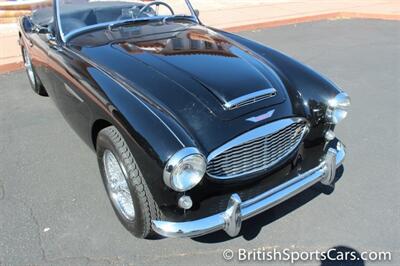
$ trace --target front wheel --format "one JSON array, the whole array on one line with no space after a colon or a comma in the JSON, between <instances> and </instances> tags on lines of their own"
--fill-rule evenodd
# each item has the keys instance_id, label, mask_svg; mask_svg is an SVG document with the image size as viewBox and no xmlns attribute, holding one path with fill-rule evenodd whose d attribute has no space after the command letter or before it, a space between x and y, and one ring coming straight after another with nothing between
<instances>
[{"instance_id":1,"label":"front wheel","mask_svg":"<svg viewBox=\"0 0 400 266\"><path fill-rule=\"evenodd\" d=\"M22 53L24 62L24 64L27 74L30 84L34 92L42 96L48 96L48 95L42 84L39 79L34 69L31 59L27 50L24 46L22 49Z\"/></svg>"},{"instance_id":2,"label":"front wheel","mask_svg":"<svg viewBox=\"0 0 400 266\"><path fill-rule=\"evenodd\" d=\"M157 236L151 226L151 221L161 219L161 213L149 190L138 166L134 158L122 136L114 126L110 126L100 131L97 140L97 154L99 166L104 184L106 190L113 208L119 219L126 229L133 233L137 238L153 238Z\"/></svg>"}]
</instances>

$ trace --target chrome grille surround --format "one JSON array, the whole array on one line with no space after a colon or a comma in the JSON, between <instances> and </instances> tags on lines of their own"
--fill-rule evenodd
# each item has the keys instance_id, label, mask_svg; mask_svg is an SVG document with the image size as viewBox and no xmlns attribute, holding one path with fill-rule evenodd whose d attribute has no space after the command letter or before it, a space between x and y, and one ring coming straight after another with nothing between
<instances>
[{"instance_id":1,"label":"chrome grille surround","mask_svg":"<svg viewBox=\"0 0 400 266\"><path fill-rule=\"evenodd\" d=\"M236 178L258 172L267 170L284 159L299 146L309 128L307 121L303 118L287 118L270 123L257 128L243 134L225 144L214 151L208 157L207 173L211 178L222 179L229 179Z\"/></svg>"},{"instance_id":2,"label":"chrome grille surround","mask_svg":"<svg viewBox=\"0 0 400 266\"><path fill-rule=\"evenodd\" d=\"M277 92L275 88L269 88L267 89L261 90L236 98L224 104L224 107L229 110L232 110L240 108L244 106L248 105L276 96Z\"/></svg>"}]
</instances>

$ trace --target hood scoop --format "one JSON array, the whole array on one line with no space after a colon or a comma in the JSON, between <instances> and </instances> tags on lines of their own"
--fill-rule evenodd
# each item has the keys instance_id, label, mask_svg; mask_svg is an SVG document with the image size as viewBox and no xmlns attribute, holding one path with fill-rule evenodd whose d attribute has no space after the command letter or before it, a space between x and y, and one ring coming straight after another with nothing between
<instances>
[{"instance_id":1,"label":"hood scoop","mask_svg":"<svg viewBox=\"0 0 400 266\"><path fill-rule=\"evenodd\" d=\"M240 108L247 105L253 104L257 102L265 100L276 96L277 92L278 91L274 88L270 88L258 91L257 91L234 99L230 101L225 103L224 106L227 110L232 110Z\"/></svg>"}]
</instances>

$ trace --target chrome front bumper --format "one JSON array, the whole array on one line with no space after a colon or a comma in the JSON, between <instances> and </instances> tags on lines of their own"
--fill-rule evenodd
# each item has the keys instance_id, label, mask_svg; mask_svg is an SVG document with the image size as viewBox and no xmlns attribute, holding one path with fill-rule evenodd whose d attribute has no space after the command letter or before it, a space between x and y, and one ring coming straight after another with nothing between
<instances>
[{"instance_id":1,"label":"chrome front bumper","mask_svg":"<svg viewBox=\"0 0 400 266\"><path fill-rule=\"evenodd\" d=\"M242 221L247 219L275 206L280 203L310 187L318 182L327 185L332 185L334 181L336 170L343 162L345 155L345 146L338 140L336 148L329 148L323 161L316 167L306 172L295 177L288 181L249 200L242 202L238 194L231 195L226 211L207 217L193 221L183 222L152 221L153 230L159 234L166 237L195 237L207 234L223 229L230 236L236 236L240 230Z\"/></svg>"}]
</instances>

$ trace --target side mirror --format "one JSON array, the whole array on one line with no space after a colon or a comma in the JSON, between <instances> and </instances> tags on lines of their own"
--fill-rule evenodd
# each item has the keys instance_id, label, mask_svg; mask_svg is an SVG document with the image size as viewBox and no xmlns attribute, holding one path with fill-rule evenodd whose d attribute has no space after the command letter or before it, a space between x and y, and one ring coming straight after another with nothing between
<instances>
[{"instance_id":1,"label":"side mirror","mask_svg":"<svg viewBox=\"0 0 400 266\"><path fill-rule=\"evenodd\" d=\"M197 9L194 10L196 16L199 17L200 13L201 12Z\"/></svg>"},{"instance_id":2,"label":"side mirror","mask_svg":"<svg viewBox=\"0 0 400 266\"><path fill-rule=\"evenodd\" d=\"M26 17L23 17L22 22L23 27L25 31L25 32L30 33L32 33L34 29L34 27L31 21L28 17L24 16Z\"/></svg>"}]
</instances>

